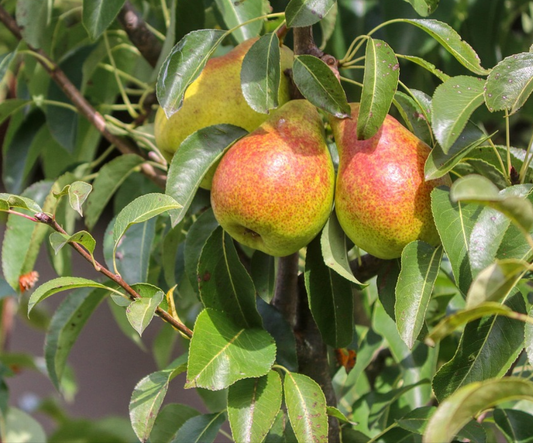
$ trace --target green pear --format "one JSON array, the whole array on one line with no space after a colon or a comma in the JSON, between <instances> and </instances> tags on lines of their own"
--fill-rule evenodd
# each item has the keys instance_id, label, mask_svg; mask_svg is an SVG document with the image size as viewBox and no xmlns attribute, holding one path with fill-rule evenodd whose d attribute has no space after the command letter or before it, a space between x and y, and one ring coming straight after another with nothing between
<instances>
[{"instance_id":1,"label":"green pear","mask_svg":"<svg viewBox=\"0 0 533 443\"><path fill-rule=\"evenodd\" d=\"M247 103L242 93L240 74L243 59L250 47L258 40L254 38L241 43L225 55L210 59L200 74L187 89L184 98L183 104L179 111L168 118L162 108L158 109L155 119L155 134L156 144L163 155L170 162L176 150L187 137L198 130L216 124L232 124L243 128L251 132L267 119L268 115L256 112ZM289 100L289 79L282 73L277 102L281 105ZM293 52L284 45L281 49L281 66L282 72L292 66ZM208 172L201 186L209 190L214 168Z\"/></svg>"},{"instance_id":2,"label":"green pear","mask_svg":"<svg viewBox=\"0 0 533 443\"><path fill-rule=\"evenodd\" d=\"M351 104L352 117L344 120L332 118L331 123L339 154L339 166L336 186L335 209L340 224L346 234L358 247L379 258L390 259L400 257L404 247L411 241L421 240L435 246L439 244L440 240L432 217L430 194L434 187L452 184L448 175L436 180L424 181L424 166L431 149L391 116L387 116L377 134L368 140L358 140L356 130L359 104Z\"/></svg>"},{"instance_id":3,"label":"green pear","mask_svg":"<svg viewBox=\"0 0 533 443\"><path fill-rule=\"evenodd\" d=\"M305 100L294 100L285 104L277 110L257 129L240 140L227 151L216 170L212 184L211 201L215 216L220 224L231 236L242 244L274 256L284 256L292 254L308 244L319 232L327 220L332 209L334 189L334 167L324 138L323 123L315 107Z\"/></svg>"}]
</instances>

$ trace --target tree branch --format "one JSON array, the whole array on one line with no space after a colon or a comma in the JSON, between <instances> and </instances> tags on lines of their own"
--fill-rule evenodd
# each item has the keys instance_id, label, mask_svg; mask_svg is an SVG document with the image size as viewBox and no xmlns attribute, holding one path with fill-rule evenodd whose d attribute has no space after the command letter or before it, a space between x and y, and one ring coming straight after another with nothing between
<instances>
[{"instance_id":1,"label":"tree branch","mask_svg":"<svg viewBox=\"0 0 533 443\"><path fill-rule=\"evenodd\" d=\"M359 282L364 282L372 278L377 275L382 266L391 261L387 260L384 260L376 257L369 254L366 254L360 258L360 261L357 259L350 261L350 267L354 275Z\"/></svg>"},{"instance_id":2,"label":"tree branch","mask_svg":"<svg viewBox=\"0 0 533 443\"><path fill-rule=\"evenodd\" d=\"M115 145L123 154L128 154L133 153L138 155L142 155L141 151L129 140L123 138L113 134L106 128L106 123L103 117L85 98L54 61L41 49L38 50L28 45L29 49L39 55L38 60L56 83L75 106L79 113L85 117L110 143ZM166 176L159 170L146 162L140 166L144 175L145 175L160 187L165 188ZM7 11L0 4L0 20L15 37L22 41L22 36L19 28L15 21Z\"/></svg>"},{"instance_id":3,"label":"tree branch","mask_svg":"<svg viewBox=\"0 0 533 443\"><path fill-rule=\"evenodd\" d=\"M275 285L274 296L271 303L280 311L285 320L294 328L297 321L298 295L298 266L299 254L297 252L288 256L279 258L277 275Z\"/></svg>"}]
</instances>

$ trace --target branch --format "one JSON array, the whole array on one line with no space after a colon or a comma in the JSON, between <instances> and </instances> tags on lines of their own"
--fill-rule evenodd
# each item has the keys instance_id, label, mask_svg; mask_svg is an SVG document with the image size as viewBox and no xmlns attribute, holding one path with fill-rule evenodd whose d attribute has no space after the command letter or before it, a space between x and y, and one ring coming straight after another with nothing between
<instances>
[{"instance_id":1,"label":"branch","mask_svg":"<svg viewBox=\"0 0 533 443\"><path fill-rule=\"evenodd\" d=\"M275 285L274 295L272 303L278 310L291 327L295 327L297 320L298 296L298 265L299 255L297 251L296 253L285 257L280 257L278 263L278 268Z\"/></svg>"},{"instance_id":2,"label":"branch","mask_svg":"<svg viewBox=\"0 0 533 443\"><path fill-rule=\"evenodd\" d=\"M58 85L75 106L79 113L85 117L110 143L115 145L121 153L126 154L134 153L141 156L141 151L130 141L111 133L106 127L106 123L103 117L85 98L54 61L41 49L35 49L28 45L29 49L38 55L37 58L49 75ZM160 187L165 188L166 176L159 170L149 164L145 163L140 166L143 173L145 175ZM9 13L0 4L0 20L17 39L22 40L20 29Z\"/></svg>"},{"instance_id":3,"label":"branch","mask_svg":"<svg viewBox=\"0 0 533 443\"><path fill-rule=\"evenodd\" d=\"M390 262L390 260L386 260L375 257L369 254L366 254L359 259L361 260L355 259L350 262L350 267L352 271L357 280L364 282L372 278L377 275L380 269L386 264Z\"/></svg>"},{"instance_id":4,"label":"branch","mask_svg":"<svg viewBox=\"0 0 533 443\"><path fill-rule=\"evenodd\" d=\"M74 242L69 242L70 246L89 262L94 265L96 270L101 273L124 289L129 296L131 300L136 300L142 298L128 283L124 281L120 275L116 275L111 272L105 267L95 260L91 256L82 246ZM188 327L177 320L169 314L169 313L158 307L156 310L156 314L175 328L190 338L192 336L192 332ZM37 213L35 216L36 220L49 226L54 230L63 234L69 235L55 220L54 218L42 213Z\"/></svg>"}]
</instances>

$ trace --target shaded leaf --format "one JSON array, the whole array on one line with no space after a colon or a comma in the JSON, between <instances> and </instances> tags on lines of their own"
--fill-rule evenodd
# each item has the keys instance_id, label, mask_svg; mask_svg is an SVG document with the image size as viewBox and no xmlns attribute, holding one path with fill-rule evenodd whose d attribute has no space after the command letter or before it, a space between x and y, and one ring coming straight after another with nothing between
<instances>
[{"instance_id":1,"label":"shaded leaf","mask_svg":"<svg viewBox=\"0 0 533 443\"><path fill-rule=\"evenodd\" d=\"M156 287L145 283L134 285L134 289L139 292L141 298L135 300L130 303L126 310L126 313L128 320L134 329L142 336L142 333L150 323L158 306L162 302L165 295L163 291Z\"/></svg>"},{"instance_id":2,"label":"shaded leaf","mask_svg":"<svg viewBox=\"0 0 533 443\"><path fill-rule=\"evenodd\" d=\"M0 55L0 82L3 80L6 73L18 50L15 50L10 52L6 53ZM4 103L12 100L5 100L5 98L3 102L0 106L0 124L3 119L1 114L3 114L1 110ZM20 99L13 99L16 100L22 100Z\"/></svg>"},{"instance_id":3,"label":"shaded leaf","mask_svg":"<svg viewBox=\"0 0 533 443\"><path fill-rule=\"evenodd\" d=\"M31 103L31 100L17 98L13 99L7 99L3 100L0 104L0 123L2 123L10 116L18 111L22 109L27 105Z\"/></svg>"},{"instance_id":4,"label":"shaded leaf","mask_svg":"<svg viewBox=\"0 0 533 443\"><path fill-rule=\"evenodd\" d=\"M178 431L188 419L198 416L200 413L191 407L183 404L168 404L162 408L158 414L150 434L150 443L171 443L176 437Z\"/></svg>"},{"instance_id":5,"label":"shaded leaf","mask_svg":"<svg viewBox=\"0 0 533 443\"><path fill-rule=\"evenodd\" d=\"M44 42L47 25L50 21L51 15L51 10L52 2L40 0L17 0L16 7L16 18L17 24L21 29L21 33L24 40L26 42L32 47L36 49L40 49Z\"/></svg>"},{"instance_id":6,"label":"shaded leaf","mask_svg":"<svg viewBox=\"0 0 533 443\"><path fill-rule=\"evenodd\" d=\"M249 0L242 2L236 2L232 0L215 0L217 8L227 28L231 29L248 21L264 14L262 0ZM241 26L234 30L231 35L240 43L257 36L261 30L263 22L258 20L243 26Z\"/></svg>"},{"instance_id":7,"label":"shaded leaf","mask_svg":"<svg viewBox=\"0 0 533 443\"><path fill-rule=\"evenodd\" d=\"M322 33L322 37L319 49L324 50L328 42L333 35L337 21L338 11L338 6L336 1L331 8L320 22L320 26Z\"/></svg>"},{"instance_id":8,"label":"shaded leaf","mask_svg":"<svg viewBox=\"0 0 533 443\"><path fill-rule=\"evenodd\" d=\"M192 31L204 28L205 18L205 7L203 2L192 2L188 0L177 0L176 5L176 9L174 19L175 19L174 40L171 41L179 41L188 33ZM168 40L168 33L167 36L167 41Z\"/></svg>"},{"instance_id":9,"label":"shaded leaf","mask_svg":"<svg viewBox=\"0 0 533 443\"><path fill-rule=\"evenodd\" d=\"M529 362L533 365L533 325L529 323L525 323L525 348L528 358ZM533 308L532 308L529 313L529 317L533 317Z\"/></svg>"},{"instance_id":10,"label":"shaded leaf","mask_svg":"<svg viewBox=\"0 0 533 443\"><path fill-rule=\"evenodd\" d=\"M533 440L533 435L531 432L531 423L533 419L532 415L520 410L495 408L493 414L494 420L499 429L503 432L509 442L518 443L531 443Z\"/></svg>"},{"instance_id":11,"label":"shaded leaf","mask_svg":"<svg viewBox=\"0 0 533 443\"><path fill-rule=\"evenodd\" d=\"M272 256L262 252L262 251L257 250L253 253L251 261L250 272L257 293L266 303L270 302L274 294L275 282L275 258Z\"/></svg>"},{"instance_id":12,"label":"shaded leaf","mask_svg":"<svg viewBox=\"0 0 533 443\"><path fill-rule=\"evenodd\" d=\"M396 91L393 102L404 121L408 129L412 132L420 139L430 146L434 145L431 132L431 125L424 115L423 111L416 100L412 97L399 91Z\"/></svg>"},{"instance_id":13,"label":"shaded leaf","mask_svg":"<svg viewBox=\"0 0 533 443\"><path fill-rule=\"evenodd\" d=\"M312 25L323 19L334 6L336 2L333 0L291 0L285 11L287 23L287 27L300 27Z\"/></svg>"},{"instance_id":14,"label":"shaded leaf","mask_svg":"<svg viewBox=\"0 0 533 443\"><path fill-rule=\"evenodd\" d=\"M82 22L92 41L96 40L112 23L125 3L125 0L112 1L98 0L83 0L83 7Z\"/></svg>"},{"instance_id":15,"label":"shaded leaf","mask_svg":"<svg viewBox=\"0 0 533 443\"><path fill-rule=\"evenodd\" d=\"M220 428L226 419L224 412L220 412L212 414L201 415L188 419L179 430L175 438L172 443L188 443L195 442L210 443L214 442Z\"/></svg>"},{"instance_id":16,"label":"shaded leaf","mask_svg":"<svg viewBox=\"0 0 533 443\"><path fill-rule=\"evenodd\" d=\"M433 415L436 410L436 406L423 406L412 411L403 416L402 418L397 421L398 425L404 429L414 433L422 435L427 425L429 418Z\"/></svg>"}]
</instances>

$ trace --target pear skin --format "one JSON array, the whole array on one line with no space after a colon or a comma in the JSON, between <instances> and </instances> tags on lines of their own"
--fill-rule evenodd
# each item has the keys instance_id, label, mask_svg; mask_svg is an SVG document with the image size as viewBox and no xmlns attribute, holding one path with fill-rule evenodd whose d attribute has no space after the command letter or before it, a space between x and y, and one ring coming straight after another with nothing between
<instances>
[{"instance_id":1,"label":"pear skin","mask_svg":"<svg viewBox=\"0 0 533 443\"><path fill-rule=\"evenodd\" d=\"M232 124L243 128L250 132L257 128L269 115L255 112L247 103L242 93L240 75L241 68L244 57L257 38L253 38L241 43L225 55L209 59L201 73L187 89L184 98L183 104L179 111L168 118L162 108L158 109L155 119L155 132L156 144L163 155L170 162L176 150L187 137L196 131L205 127L217 124ZM289 82L286 76L282 74L278 96L280 106L289 100ZM293 52L288 48L284 46L280 50L282 71L292 66ZM213 172L208 173L201 186L209 190Z\"/></svg>"},{"instance_id":2,"label":"pear skin","mask_svg":"<svg viewBox=\"0 0 533 443\"><path fill-rule=\"evenodd\" d=\"M274 112L261 126L231 147L223 157L214 175L211 194L211 201L215 216L219 223L234 239L247 246L274 256L284 256L292 254L308 244L319 232L326 222L332 209L334 189L334 170L330 154L324 138L323 123L315 107L305 100L295 100L287 103Z\"/></svg>"},{"instance_id":3,"label":"pear skin","mask_svg":"<svg viewBox=\"0 0 533 443\"><path fill-rule=\"evenodd\" d=\"M424 166L431 149L391 116L387 116L382 126L376 135L367 140L358 140L356 134L357 118L359 110L359 104L351 104L352 117L344 120L332 118L331 123L339 154L339 167L336 186L335 209L340 224L348 237L359 247L378 258L389 259L400 257L404 246L415 240L421 240L435 246L441 242L435 226L431 209L430 193L435 187L443 185L451 186L451 178L447 175L437 180L425 181L424 174Z\"/></svg>"}]
</instances>

